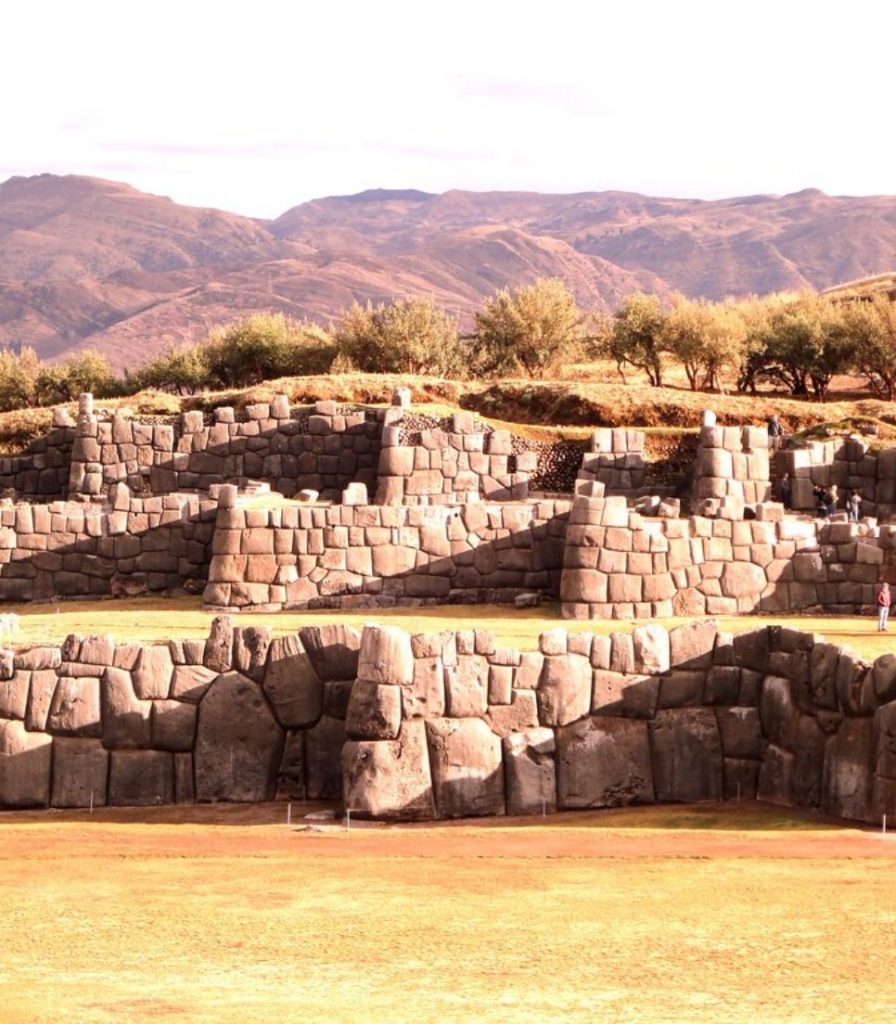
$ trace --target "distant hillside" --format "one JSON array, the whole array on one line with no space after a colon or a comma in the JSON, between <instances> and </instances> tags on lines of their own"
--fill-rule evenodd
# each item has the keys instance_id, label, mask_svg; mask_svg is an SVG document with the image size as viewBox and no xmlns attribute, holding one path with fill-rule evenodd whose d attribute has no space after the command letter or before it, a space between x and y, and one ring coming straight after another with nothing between
<instances>
[{"instance_id":1,"label":"distant hillside","mask_svg":"<svg viewBox=\"0 0 896 1024\"><path fill-rule=\"evenodd\" d=\"M423 292L465 317L498 287L523 283L543 274L564 277L583 305L611 310L632 290L677 291L716 299L733 294L828 286L885 271L896 265L896 197L829 197L817 191L716 201L679 200L616 192L553 195L513 192L432 194L414 190L375 190L300 204L269 223L215 210L185 207L119 183L81 177L43 175L0 183L0 344L32 345L43 358L90 346L105 352L117 368L137 365L174 341L201 338L212 325L265 308L326 321L355 299L378 301Z\"/></svg>"}]
</instances>

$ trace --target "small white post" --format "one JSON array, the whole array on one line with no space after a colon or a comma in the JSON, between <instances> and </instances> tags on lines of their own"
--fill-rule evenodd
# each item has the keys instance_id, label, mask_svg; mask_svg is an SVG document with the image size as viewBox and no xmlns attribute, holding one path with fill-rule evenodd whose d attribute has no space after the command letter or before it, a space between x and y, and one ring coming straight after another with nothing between
<instances>
[{"instance_id":1,"label":"small white post","mask_svg":"<svg viewBox=\"0 0 896 1024\"><path fill-rule=\"evenodd\" d=\"M542 818L546 820L546 800L543 796L542 799Z\"/></svg>"},{"instance_id":2,"label":"small white post","mask_svg":"<svg viewBox=\"0 0 896 1024\"><path fill-rule=\"evenodd\" d=\"M291 824L291 803L288 803L287 807L286 820L286 824L288 828Z\"/></svg>"},{"instance_id":3,"label":"small white post","mask_svg":"<svg viewBox=\"0 0 896 1024\"><path fill-rule=\"evenodd\" d=\"M351 808L346 808L346 816L345 820L346 824L346 830L350 830L351 822Z\"/></svg>"},{"instance_id":4,"label":"small white post","mask_svg":"<svg viewBox=\"0 0 896 1024\"><path fill-rule=\"evenodd\" d=\"M94 805L94 792L92 789L90 792L89 807L89 811L91 815L93 813Z\"/></svg>"},{"instance_id":5,"label":"small white post","mask_svg":"<svg viewBox=\"0 0 896 1024\"><path fill-rule=\"evenodd\" d=\"M882 820L882 838L886 840L887 826L887 815L883 813Z\"/></svg>"},{"instance_id":6,"label":"small white post","mask_svg":"<svg viewBox=\"0 0 896 1024\"><path fill-rule=\"evenodd\" d=\"M737 802L739 803L741 800L741 785L740 781L738 781L737 786Z\"/></svg>"}]
</instances>

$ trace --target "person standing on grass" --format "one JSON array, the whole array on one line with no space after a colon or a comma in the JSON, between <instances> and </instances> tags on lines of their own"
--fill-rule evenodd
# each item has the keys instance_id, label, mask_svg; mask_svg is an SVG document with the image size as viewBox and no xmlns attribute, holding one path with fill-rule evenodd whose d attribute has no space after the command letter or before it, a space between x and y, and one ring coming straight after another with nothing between
<instances>
[{"instance_id":1,"label":"person standing on grass","mask_svg":"<svg viewBox=\"0 0 896 1024\"><path fill-rule=\"evenodd\" d=\"M886 631L891 602L889 583L885 582L881 584L877 597L878 613L878 631Z\"/></svg>"}]
</instances>

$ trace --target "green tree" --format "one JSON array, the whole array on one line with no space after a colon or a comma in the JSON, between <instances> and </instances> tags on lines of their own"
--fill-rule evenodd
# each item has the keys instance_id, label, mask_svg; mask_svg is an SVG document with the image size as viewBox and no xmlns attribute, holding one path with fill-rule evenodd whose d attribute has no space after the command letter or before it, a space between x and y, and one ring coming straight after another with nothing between
<instances>
[{"instance_id":1,"label":"green tree","mask_svg":"<svg viewBox=\"0 0 896 1024\"><path fill-rule=\"evenodd\" d=\"M74 400L83 392L88 391L99 397L108 397L121 392L121 382L116 378L106 357L93 350L87 350L80 355L66 359L59 363L41 364L35 380L35 399L38 405L50 405Z\"/></svg>"},{"instance_id":2,"label":"green tree","mask_svg":"<svg viewBox=\"0 0 896 1024\"><path fill-rule=\"evenodd\" d=\"M702 299L693 300L677 294L673 298L672 307L663 320L661 348L676 356L683 366L691 389L712 388L722 390L723 376L728 370L737 370L742 362L747 334L745 323L732 303L715 304Z\"/></svg>"},{"instance_id":3,"label":"green tree","mask_svg":"<svg viewBox=\"0 0 896 1024\"><path fill-rule=\"evenodd\" d=\"M766 377L779 380L787 386L795 397L805 397L811 393L819 402L824 400L833 376L849 368L853 358L853 346L847 333L842 307L830 300L812 293L807 293L771 309L768 320L765 357L768 361L763 373Z\"/></svg>"},{"instance_id":4,"label":"green tree","mask_svg":"<svg viewBox=\"0 0 896 1024\"><path fill-rule=\"evenodd\" d=\"M854 348L854 366L866 378L873 393L889 401L896 399L896 305L884 295L876 295L869 301L860 301L844 304L842 310L845 331Z\"/></svg>"},{"instance_id":5,"label":"green tree","mask_svg":"<svg viewBox=\"0 0 896 1024\"><path fill-rule=\"evenodd\" d=\"M457 321L428 298L406 298L384 304L360 306L357 302L344 312L333 336L340 363L354 367L363 372L379 373L383 372L442 375L462 373L466 362L459 338Z\"/></svg>"},{"instance_id":6,"label":"green tree","mask_svg":"<svg viewBox=\"0 0 896 1024\"><path fill-rule=\"evenodd\" d=\"M170 348L168 351L145 364L127 377L128 388L132 391L151 389L171 392L182 395L191 395L210 387L211 383L211 373L207 357L207 347L203 345L183 345Z\"/></svg>"},{"instance_id":7,"label":"green tree","mask_svg":"<svg viewBox=\"0 0 896 1024\"><path fill-rule=\"evenodd\" d=\"M609 339L608 352L616 362L618 370L624 381L623 365L628 364L644 371L651 385L659 387L663 382L663 366L662 359L665 317L659 299L655 295L637 292L627 298L615 316L612 334Z\"/></svg>"},{"instance_id":8,"label":"green tree","mask_svg":"<svg viewBox=\"0 0 896 1024\"><path fill-rule=\"evenodd\" d=\"M26 407L35 404L35 384L40 368L40 363L33 349L28 346L18 352L8 349L0 349L0 412Z\"/></svg>"},{"instance_id":9,"label":"green tree","mask_svg":"<svg viewBox=\"0 0 896 1024\"><path fill-rule=\"evenodd\" d=\"M328 370L336 351L333 340L327 331L315 324L293 320L280 313L265 313L235 322L213 332L205 344L204 358L208 365L210 384L226 387L247 386L278 377L324 373Z\"/></svg>"},{"instance_id":10,"label":"green tree","mask_svg":"<svg viewBox=\"0 0 896 1024\"><path fill-rule=\"evenodd\" d=\"M586 340L585 319L573 296L562 280L555 278L539 278L530 285L497 292L475 316L477 355L478 364L484 372L505 373L517 372L521 369L530 376L538 375L568 359L574 358Z\"/></svg>"}]
</instances>

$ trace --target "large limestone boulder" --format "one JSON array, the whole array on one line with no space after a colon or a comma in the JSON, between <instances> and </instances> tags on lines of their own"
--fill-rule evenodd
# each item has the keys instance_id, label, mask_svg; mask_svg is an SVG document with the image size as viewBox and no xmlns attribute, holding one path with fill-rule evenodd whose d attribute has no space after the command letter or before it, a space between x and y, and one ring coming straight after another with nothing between
<instances>
[{"instance_id":1,"label":"large limestone boulder","mask_svg":"<svg viewBox=\"0 0 896 1024\"><path fill-rule=\"evenodd\" d=\"M241 802L271 800L274 795L283 744L283 733L256 683L234 671L221 676L211 685L200 704L194 758L197 800L201 802L223 800Z\"/></svg>"},{"instance_id":2,"label":"large limestone boulder","mask_svg":"<svg viewBox=\"0 0 896 1024\"><path fill-rule=\"evenodd\" d=\"M139 699L163 699L169 696L174 667L170 651L167 646L144 646L140 651L133 673L134 690Z\"/></svg>"},{"instance_id":3,"label":"large limestone boulder","mask_svg":"<svg viewBox=\"0 0 896 1024\"><path fill-rule=\"evenodd\" d=\"M676 801L721 800L723 793L723 771L721 742L715 712L709 708L681 708L659 711L649 725L655 788L657 801Z\"/></svg>"},{"instance_id":4,"label":"large limestone boulder","mask_svg":"<svg viewBox=\"0 0 896 1024\"><path fill-rule=\"evenodd\" d=\"M135 693L130 672L114 668L106 668L101 682L102 736L104 746L109 749L141 749L151 747L151 727L150 720L152 701L139 699Z\"/></svg>"},{"instance_id":5,"label":"large limestone boulder","mask_svg":"<svg viewBox=\"0 0 896 1024\"><path fill-rule=\"evenodd\" d=\"M525 731L512 733L504 737L502 744L503 748L508 815L523 815L556 811L556 773L554 756L556 745L554 731L549 728L533 728Z\"/></svg>"},{"instance_id":6,"label":"large limestone boulder","mask_svg":"<svg viewBox=\"0 0 896 1024\"><path fill-rule=\"evenodd\" d=\"M783 806L793 806L793 782L795 755L789 751L770 743L765 752L759 773L757 789L757 798L763 801Z\"/></svg>"},{"instance_id":7,"label":"large limestone boulder","mask_svg":"<svg viewBox=\"0 0 896 1024\"><path fill-rule=\"evenodd\" d=\"M170 693L172 699L194 703L199 703L207 690L218 674L215 670L196 664L176 665L173 674Z\"/></svg>"},{"instance_id":8,"label":"large limestone boulder","mask_svg":"<svg viewBox=\"0 0 896 1024\"><path fill-rule=\"evenodd\" d=\"M297 634L275 639L271 642L263 685L265 694L271 702L279 722L285 728L301 728L315 723L321 717L323 705L323 684Z\"/></svg>"},{"instance_id":9,"label":"large limestone boulder","mask_svg":"<svg viewBox=\"0 0 896 1024\"><path fill-rule=\"evenodd\" d=\"M399 628L374 625L366 625L361 636L357 674L358 678L370 682L392 684L403 686L413 683L414 661L410 635Z\"/></svg>"},{"instance_id":10,"label":"large limestone boulder","mask_svg":"<svg viewBox=\"0 0 896 1024\"><path fill-rule=\"evenodd\" d=\"M480 718L453 719L443 718L428 720L425 724L438 817L457 817L487 815L499 815L504 813L504 783L501 754L501 741Z\"/></svg>"},{"instance_id":11,"label":"large limestone boulder","mask_svg":"<svg viewBox=\"0 0 896 1024\"><path fill-rule=\"evenodd\" d=\"M101 806L106 804L109 755L99 740L59 737L53 743L51 804L55 807L80 807Z\"/></svg>"},{"instance_id":12,"label":"large limestone boulder","mask_svg":"<svg viewBox=\"0 0 896 1024\"><path fill-rule=\"evenodd\" d=\"M359 680L352 686L346 717L346 732L353 739L388 740L397 739L401 725L401 687L396 685L380 684Z\"/></svg>"},{"instance_id":13,"label":"large limestone boulder","mask_svg":"<svg viewBox=\"0 0 896 1024\"><path fill-rule=\"evenodd\" d=\"M150 750L117 750L111 752L107 803L113 806L148 806L174 803L175 796L173 755L167 752Z\"/></svg>"},{"instance_id":14,"label":"large limestone boulder","mask_svg":"<svg viewBox=\"0 0 896 1024\"><path fill-rule=\"evenodd\" d=\"M837 733L828 740L825 751L822 788L822 808L829 814L853 820L868 821L872 819L872 804L874 720L870 718L847 718L842 723Z\"/></svg>"},{"instance_id":15,"label":"large limestone boulder","mask_svg":"<svg viewBox=\"0 0 896 1024\"><path fill-rule=\"evenodd\" d=\"M764 743L758 710L751 706L733 706L720 708L716 710L723 752L726 758L759 760L763 754Z\"/></svg>"},{"instance_id":16,"label":"large limestone boulder","mask_svg":"<svg viewBox=\"0 0 896 1024\"><path fill-rule=\"evenodd\" d=\"M562 726L588 715L591 708L592 686L592 671L589 659L578 654L559 654L545 656L537 694L540 724L547 726Z\"/></svg>"},{"instance_id":17,"label":"large limestone boulder","mask_svg":"<svg viewBox=\"0 0 896 1024\"><path fill-rule=\"evenodd\" d=\"M152 746L157 749L178 752L192 751L194 747L197 715L197 705L175 700L160 700L152 702L151 726Z\"/></svg>"},{"instance_id":18,"label":"large limestone boulder","mask_svg":"<svg viewBox=\"0 0 896 1024\"><path fill-rule=\"evenodd\" d=\"M46 734L27 732L23 722L16 720L0 720L0 807L18 808L48 805L50 792L52 738Z\"/></svg>"},{"instance_id":19,"label":"large limestone boulder","mask_svg":"<svg viewBox=\"0 0 896 1024\"><path fill-rule=\"evenodd\" d=\"M772 743L786 749L792 749L799 711L793 698L790 681L781 677L767 676L763 681L759 709L764 736Z\"/></svg>"},{"instance_id":20,"label":"large limestone boulder","mask_svg":"<svg viewBox=\"0 0 896 1024\"><path fill-rule=\"evenodd\" d=\"M311 626L302 628L299 633L302 644L311 661L318 676L323 680L351 680L357 677L361 633L346 625L330 624L323 626Z\"/></svg>"},{"instance_id":21,"label":"large limestone boulder","mask_svg":"<svg viewBox=\"0 0 896 1024\"><path fill-rule=\"evenodd\" d=\"M91 677L60 677L57 684L51 704L47 720L47 731L57 735L99 737L102 732L100 716L100 679Z\"/></svg>"},{"instance_id":22,"label":"large limestone boulder","mask_svg":"<svg viewBox=\"0 0 896 1024\"><path fill-rule=\"evenodd\" d=\"M672 667L680 669L695 670L709 668L712 662L712 655L718 630L718 626L714 619L684 624L669 631L670 653L670 662Z\"/></svg>"},{"instance_id":23,"label":"large limestone boulder","mask_svg":"<svg viewBox=\"0 0 896 1024\"><path fill-rule=\"evenodd\" d=\"M418 719L405 722L397 739L382 741L350 741L345 744L342 755L344 805L354 815L405 820L433 818L435 811L432 783L424 722Z\"/></svg>"},{"instance_id":24,"label":"large limestone boulder","mask_svg":"<svg viewBox=\"0 0 896 1024\"><path fill-rule=\"evenodd\" d=\"M233 661L235 670L255 681L260 681L263 677L271 640L271 630L267 627L246 627L234 629L233 652Z\"/></svg>"},{"instance_id":25,"label":"large limestone boulder","mask_svg":"<svg viewBox=\"0 0 896 1024\"><path fill-rule=\"evenodd\" d=\"M488 689L489 667L487 660L482 656L471 654L458 656L456 665L445 667L445 694L447 715L454 718L475 717L485 714L488 704Z\"/></svg>"},{"instance_id":26,"label":"large limestone boulder","mask_svg":"<svg viewBox=\"0 0 896 1024\"><path fill-rule=\"evenodd\" d=\"M633 630L632 638L634 657L634 668L636 673L648 675L662 673L668 671L670 666L670 640L668 631L664 627L657 625L638 626Z\"/></svg>"},{"instance_id":27,"label":"large limestone boulder","mask_svg":"<svg viewBox=\"0 0 896 1024\"><path fill-rule=\"evenodd\" d=\"M634 803L645 803L654 801L653 779L646 721L593 716L560 728L556 731L557 751L557 783L558 805L562 808L616 807Z\"/></svg>"}]
</instances>

